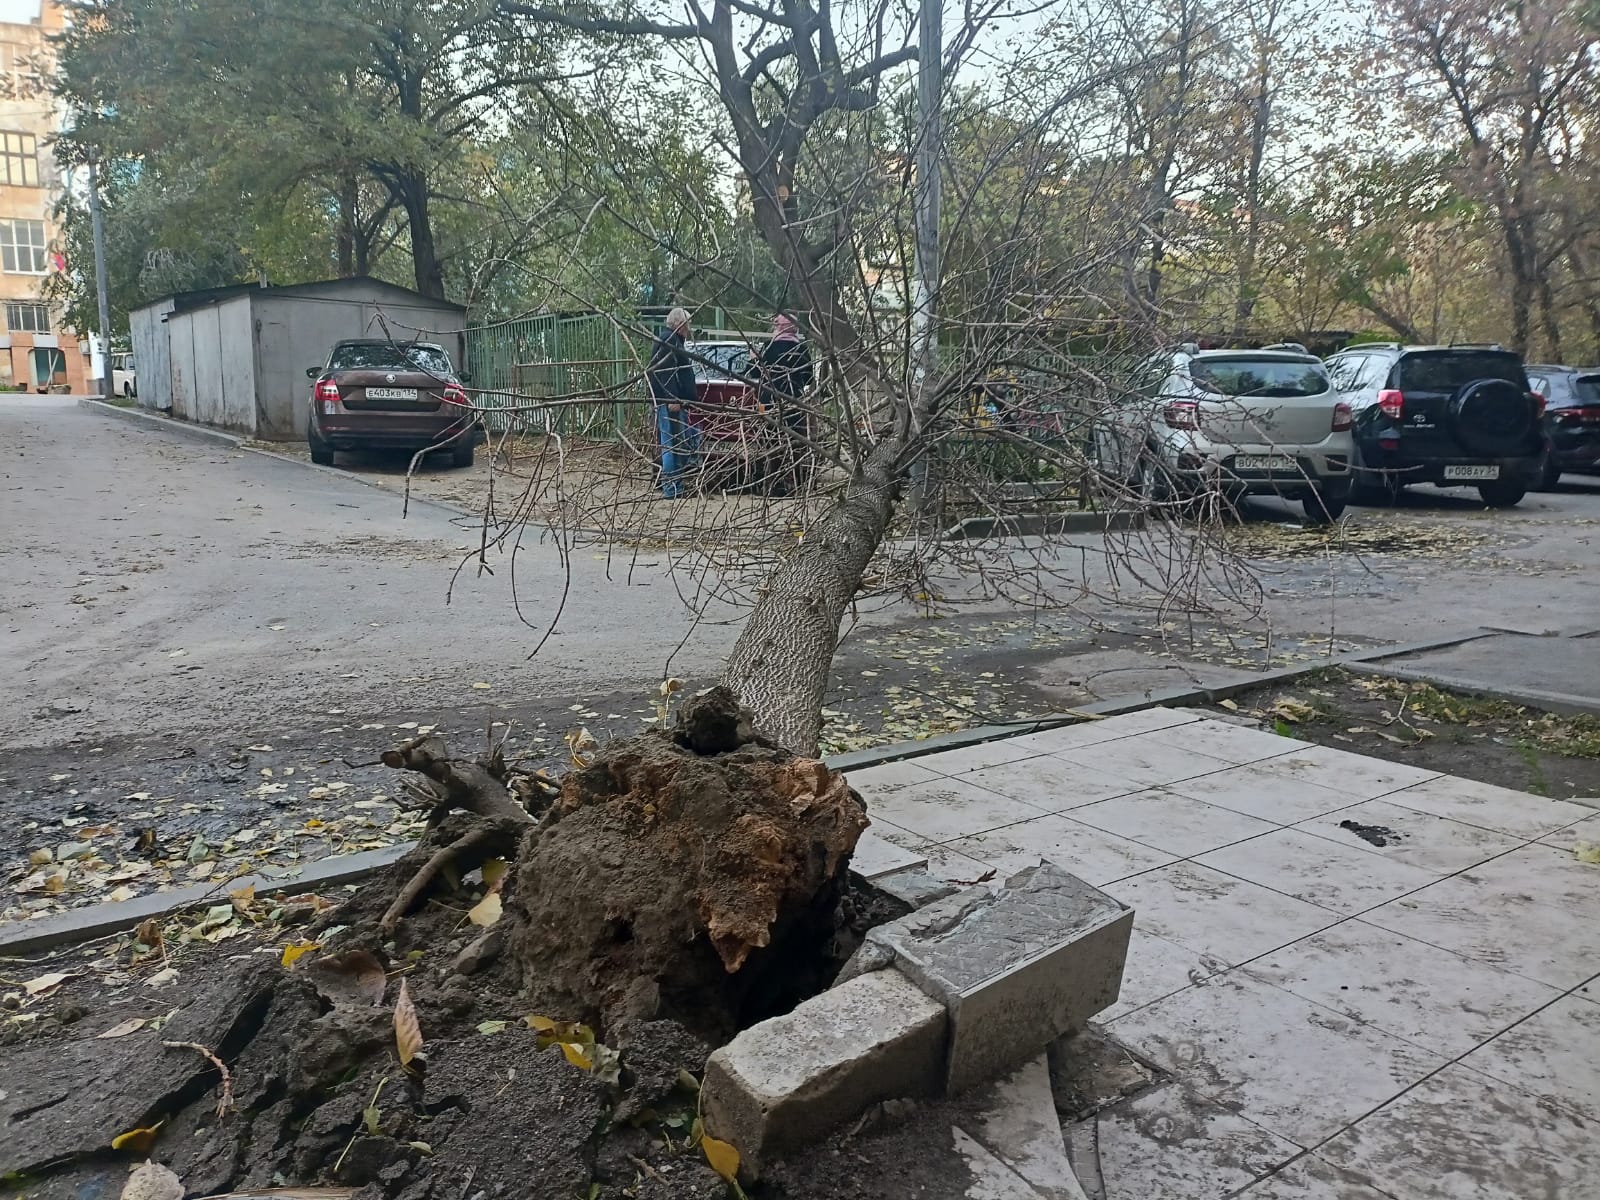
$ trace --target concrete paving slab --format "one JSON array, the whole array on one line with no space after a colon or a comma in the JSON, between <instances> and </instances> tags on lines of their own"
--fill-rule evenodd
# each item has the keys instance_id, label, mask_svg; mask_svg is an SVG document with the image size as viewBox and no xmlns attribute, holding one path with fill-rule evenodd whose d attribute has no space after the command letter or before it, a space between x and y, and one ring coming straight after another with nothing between
<instances>
[{"instance_id":1,"label":"concrete paving slab","mask_svg":"<svg viewBox=\"0 0 1600 1200\"><path fill-rule=\"evenodd\" d=\"M1320 746L1273 759L1257 765L1258 770L1297 782L1313 784L1348 794L1358 800L1371 799L1414 785L1420 784L1439 778L1439 773Z\"/></svg>"},{"instance_id":2,"label":"concrete paving slab","mask_svg":"<svg viewBox=\"0 0 1600 1200\"><path fill-rule=\"evenodd\" d=\"M1300 823L1295 828L1347 845L1364 847L1398 861L1434 870L1440 875L1462 870L1522 846L1520 839L1462 822L1408 808L1388 800L1372 800Z\"/></svg>"},{"instance_id":3,"label":"concrete paving slab","mask_svg":"<svg viewBox=\"0 0 1600 1200\"><path fill-rule=\"evenodd\" d=\"M1532 1197L1585 1197L1595 1194L1595 1180L1600 1177L1600 1125L1456 1063L1388 1103L1318 1149L1319 1157L1378 1181L1387 1193L1404 1200L1526 1200Z\"/></svg>"},{"instance_id":4,"label":"concrete paving slab","mask_svg":"<svg viewBox=\"0 0 1600 1200\"><path fill-rule=\"evenodd\" d=\"M1195 862L1349 916L1434 883L1441 874L1295 829L1281 829L1198 857Z\"/></svg>"},{"instance_id":5,"label":"concrete paving slab","mask_svg":"<svg viewBox=\"0 0 1600 1200\"><path fill-rule=\"evenodd\" d=\"M1560 997L1557 989L1358 920L1348 920L1252 962L1250 972L1279 987L1433 1051L1454 1057L1467 1053Z\"/></svg>"},{"instance_id":6,"label":"concrete paving slab","mask_svg":"<svg viewBox=\"0 0 1600 1200\"><path fill-rule=\"evenodd\" d=\"M964 1161L971 1175L965 1194L966 1200L1044 1200L1035 1189L1015 1171L998 1158L973 1137L957 1126L951 1126L951 1137L954 1148Z\"/></svg>"},{"instance_id":7,"label":"concrete paving slab","mask_svg":"<svg viewBox=\"0 0 1600 1200\"><path fill-rule=\"evenodd\" d=\"M1242 765L1309 749L1312 744L1252 727L1245 727L1214 719L1203 719L1179 728L1174 728L1170 740L1172 744L1236 765Z\"/></svg>"},{"instance_id":8,"label":"concrete paving slab","mask_svg":"<svg viewBox=\"0 0 1600 1200\"><path fill-rule=\"evenodd\" d=\"M1277 829L1272 823L1163 789L1154 789L1073 809L1072 819L1181 857L1191 857Z\"/></svg>"},{"instance_id":9,"label":"concrete paving slab","mask_svg":"<svg viewBox=\"0 0 1600 1200\"><path fill-rule=\"evenodd\" d=\"M1045 812L1063 812L1103 799L1137 790L1138 785L1124 776L1092 769L1053 754L986 767L963 776L966 781L999 794L1028 803Z\"/></svg>"},{"instance_id":10,"label":"concrete paving slab","mask_svg":"<svg viewBox=\"0 0 1600 1200\"><path fill-rule=\"evenodd\" d=\"M1207 956L1160 937L1140 927L1137 912L1117 1003L1100 1014L1098 1022L1109 1023L1126 1014L1204 980L1230 967L1225 961Z\"/></svg>"},{"instance_id":11,"label":"concrete paving slab","mask_svg":"<svg viewBox=\"0 0 1600 1200\"><path fill-rule=\"evenodd\" d=\"M1334 1135L1362 1115L1398 1096L1449 1060L1268 984L1245 968L1221 975L1118 1019L1109 1027L1113 1035L1213 1100L1225 1103L1237 1115L1305 1148Z\"/></svg>"},{"instance_id":12,"label":"concrete paving slab","mask_svg":"<svg viewBox=\"0 0 1600 1200\"><path fill-rule=\"evenodd\" d=\"M1026 1181L1044 1200L1084 1200L1084 1194L1067 1158L1060 1119L1056 1111L1047 1056L1041 1053L1006 1076L981 1088L969 1103L975 1115L961 1121L959 1126Z\"/></svg>"},{"instance_id":13,"label":"concrete paving slab","mask_svg":"<svg viewBox=\"0 0 1600 1200\"><path fill-rule=\"evenodd\" d=\"M1301 779L1287 779L1284 775L1268 773L1260 763L1231 768L1168 786L1168 790L1278 824L1292 824L1349 806L1357 797Z\"/></svg>"},{"instance_id":14,"label":"concrete paving slab","mask_svg":"<svg viewBox=\"0 0 1600 1200\"><path fill-rule=\"evenodd\" d=\"M1007 876L1045 859L1098 888L1177 860L1175 855L1092 827L1064 815L1039 818L948 843L949 849L981 861Z\"/></svg>"},{"instance_id":15,"label":"concrete paving slab","mask_svg":"<svg viewBox=\"0 0 1600 1200\"><path fill-rule=\"evenodd\" d=\"M935 777L931 781L914 783L891 792L863 791L870 815L935 842L942 842L1025 821L1045 814L1041 807L1016 800L962 780ZM984 773L980 772L965 778L973 780Z\"/></svg>"},{"instance_id":16,"label":"concrete paving slab","mask_svg":"<svg viewBox=\"0 0 1600 1200\"><path fill-rule=\"evenodd\" d=\"M1517 895L1574 912L1588 912L1600 921L1600 864L1584 862L1563 848L1534 843L1477 865L1462 874L1461 878L1478 884L1483 888L1487 901L1508 895Z\"/></svg>"},{"instance_id":17,"label":"concrete paving slab","mask_svg":"<svg viewBox=\"0 0 1600 1200\"><path fill-rule=\"evenodd\" d=\"M928 866L926 857L886 839L869 828L861 835L851 859L851 870L870 882L901 871Z\"/></svg>"},{"instance_id":18,"label":"concrete paving slab","mask_svg":"<svg viewBox=\"0 0 1600 1200\"><path fill-rule=\"evenodd\" d=\"M1564 1107L1581 1116L1600 1123L1600 1060L1586 1050L1600 1045L1600 1003L1572 995L1561 998L1462 1058L1462 1065Z\"/></svg>"},{"instance_id":19,"label":"concrete paving slab","mask_svg":"<svg viewBox=\"0 0 1600 1200\"><path fill-rule=\"evenodd\" d=\"M1526 839L1535 839L1594 815L1586 807L1470 780L1442 776L1389 793L1385 798L1396 804Z\"/></svg>"},{"instance_id":20,"label":"concrete paving slab","mask_svg":"<svg viewBox=\"0 0 1600 1200\"><path fill-rule=\"evenodd\" d=\"M1129 738L1061 752L1061 757L1098 773L1146 787L1165 785L1226 769L1234 764L1189 750L1180 743L1178 733L1169 736Z\"/></svg>"},{"instance_id":21,"label":"concrete paving slab","mask_svg":"<svg viewBox=\"0 0 1600 1200\"><path fill-rule=\"evenodd\" d=\"M1297 1159L1279 1171L1259 1181L1238 1194L1240 1200L1402 1200L1389 1192L1379 1189L1371 1177L1333 1165L1318 1155L1310 1154Z\"/></svg>"}]
</instances>

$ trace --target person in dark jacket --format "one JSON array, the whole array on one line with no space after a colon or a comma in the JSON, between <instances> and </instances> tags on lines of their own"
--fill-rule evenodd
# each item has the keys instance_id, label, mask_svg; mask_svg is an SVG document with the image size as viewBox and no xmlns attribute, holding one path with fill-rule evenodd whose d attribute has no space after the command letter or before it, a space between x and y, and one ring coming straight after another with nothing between
<instances>
[{"instance_id":1,"label":"person in dark jacket","mask_svg":"<svg viewBox=\"0 0 1600 1200\"><path fill-rule=\"evenodd\" d=\"M660 458L660 484L664 498L677 498L682 495L687 473L694 468L698 447L698 430L690 421L690 408L696 396L694 369L684 346L691 319L685 309L678 307L671 310L662 329L658 332L646 373L655 421Z\"/></svg>"},{"instance_id":2,"label":"person in dark jacket","mask_svg":"<svg viewBox=\"0 0 1600 1200\"><path fill-rule=\"evenodd\" d=\"M773 494L784 495L798 489L807 475L810 457L809 428L805 397L813 382L814 372L808 347L800 339L797 326L791 317L781 313L774 316L772 337L757 359L761 403L777 423L780 446L770 485Z\"/></svg>"}]
</instances>

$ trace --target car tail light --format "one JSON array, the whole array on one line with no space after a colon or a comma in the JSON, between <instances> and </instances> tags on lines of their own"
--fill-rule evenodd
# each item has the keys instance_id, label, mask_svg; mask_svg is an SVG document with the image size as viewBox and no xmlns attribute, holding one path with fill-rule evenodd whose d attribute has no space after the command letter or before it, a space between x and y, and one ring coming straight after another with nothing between
<instances>
[{"instance_id":1,"label":"car tail light","mask_svg":"<svg viewBox=\"0 0 1600 1200\"><path fill-rule=\"evenodd\" d=\"M341 395L337 383L330 379L324 379L317 382L313 394L314 401L320 404L323 414L332 414L338 412L341 400Z\"/></svg>"},{"instance_id":2,"label":"car tail light","mask_svg":"<svg viewBox=\"0 0 1600 1200\"><path fill-rule=\"evenodd\" d=\"M1542 417L1546 410L1547 402L1545 397L1541 394L1537 392L1529 392L1529 398L1534 403L1535 417Z\"/></svg>"},{"instance_id":3,"label":"car tail light","mask_svg":"<svg viewBox=\"0 0 1600 1200\"><path fill-rule=\"evenodd\" d=\"M1332 417L1331 432L1345 432L1351 430L1353 423L1353 414L1350 404L1343 402L1338 402L1334 407Z\"/></svg>"},{"instance_id":4,"label":"car tail light","mask_svg":"<svg viewBox=\"0 0 1600 1200\"><path fill-rule=\"evenodd\" d=\"M466 392L460 385L452 383L446 385L442 394L443 402L451 404L465 406L469 403Z\"/></svg>"},{"instance_id":5,"label":"car tail light","mask_svg":"<svg viewBox=\"0 0 1600 1200\"><path fill-rule=\"evenodd\" d=\"M1403 392L1395 389L1383 389L1378 392L1378 405L1382 413L1391 419L1398 420L1403 416L1404 404Z\"/></svg>"},{"instance_id":6,"label":"car tail light","mask_svg":"<svg viewBox=\"0 0 1600 1200\"><path fill-rule=\"evenodd\" d=\"M1200 429L1198 406L1195 402L1189 401L1168 402L1163 411L1164 423L1173 429L1196 430Z\"/></svg>"}]
</instances>

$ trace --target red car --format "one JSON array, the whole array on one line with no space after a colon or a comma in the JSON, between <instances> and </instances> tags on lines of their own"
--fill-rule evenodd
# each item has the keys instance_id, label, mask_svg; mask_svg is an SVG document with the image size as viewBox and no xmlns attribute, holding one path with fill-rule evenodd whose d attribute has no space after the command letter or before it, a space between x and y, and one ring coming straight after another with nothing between
<instances>
[{"instance_id":1,"label":"red car","mask_svg":"<svg viewBox=\"0 0 1600 1200\"><path fill-rule=\"evenodd\" d=\"M476 443L483 435L474 418L462 380L442 347L427 343L402 344L380 339L340 341L332 349L326 367L307 369L312 381L307 437L313 463L332 465L336 451L379 449L415 451L433 448L448 452L453 466L472 466Z\"/></svg>"},{"instance_id":2,"label":"red car","mask_svg":"<svg viewBox=\"0 0 1600 1200\"><path fill-rule=\"evenodd\" d=\"M762 417L755 359L761 345L740 340L692 341L684 346L691 358L696 380L696 404L690 408L690 423L699 432L699 451L705 471L715 486L748 487L760 481L778 444L778 431Z\"/></svg>"}]
</instances>

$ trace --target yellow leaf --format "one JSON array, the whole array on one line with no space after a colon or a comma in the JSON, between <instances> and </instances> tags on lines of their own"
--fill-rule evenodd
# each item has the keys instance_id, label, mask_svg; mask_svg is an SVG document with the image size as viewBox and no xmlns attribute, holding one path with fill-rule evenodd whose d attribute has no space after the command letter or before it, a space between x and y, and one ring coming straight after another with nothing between
<instances>
[{"instance_id":1,"label":"yellow leaf","mask_svg":"<svg viewBox=\"0 0 1600 1200\"><path fill-rule=\"evenodd\" d=\"M255 888L253 884L241 888L228 891L233 906L237 911L242 912L249 908L254 903L255 897Z\"/></svg>"},{"instance_id":2,"label":"yellow leaf","mask_svg":"<svg viewBox=\"0 0 1600 1200\"><path fill-rule=\"evenodd\" d=\"M480 681L471 683L471 688L478 690L489 690L491 686L489 683Z\"/></svg>"},{"instance_id":3,"label":"yellow leaf","mask_svg":"<svg viewBox=\"0 0 1600 1200\"><path fill-rule=\"evenodd\" d=\"M490 890L468 913L468 918L473 924L485 927L493 925L501 918L503 906L498 890Z\"/></svg>"},{"instance_id":4,"label":"yellow leaf","mask_svg":"<svg viewBox=\"0 0 1600 1200\"><path fill-rule=\"evenodd\" d=\"M719 1176L729 1183L734 1183L740 1163L739 1151L732 1144L707 1136L702 1136L700 1145L708 1163Z\"/></svg>"},{"instance_id":5,"label":"yellow leaf","mask_svg":"<svg viewBox=\"0 0 1600 1200\"><path fill-rule=\"evenodd\" d=\"M486 886L492 888L499 884L506 874L508 866L505 860L498 858L487 860L481 867L481 875Z\"/></svg>"},{"instance_id":6,"label":"yellow leaf","mask_svg":"<svg viewBox=\"0 0 1600 1200\"><path fill-rule=\"evenodd\" d=\"M1592 843L1579 841L1574 848L1574 854L1578 861L1588 864L1600 865L1600 843Z\"/></svg>"},{"instance_id":7,"label":"yellow leaf","mask_svg":"<svg viewBox=\"0 0 1600 1200\"><path fill-rule=\"evenodd\" d=\"M281 957L281 964L287 968L292 968L297 961L306 954L321 948L320 943L300 940L285 947Z\"/></svg>"},{"instance_id":8,"label":"yellow leaf","mask_svg":"<svg viewBox=\"0 0 1600 1200\"><path fill-rule=\"evenodd\" d=\"M116 1136L111 1143L111 1148L115 1150L125 1150L138 1154L147 1153L152 1148L160 1130L165 1123L164 1119L147 1128L136 1128Z\"/></svg>"},{"instance_id":9,"label":"yellow leaf","mask_svg":"<svg viewBox=\"0 0 1600 1200\"><path fill-rule=\"evenodd\" d=\"M56 972L37 977L23 984L24 991L30 996L35 996L54 989L71 976L67 972Z\"/></svg>"},{"instance_id":10,"label":"yellow leaf","mask_svg":"<svg viewBox=\"0 0 1600 1200\"><path fill-rule=\"evenodd\" d=\"M551 1032L557 1029L558 1023L549 1017L535 1014L524 1017L524 1023L530 1028L542 1033Z\"/></svg>"},{"instance_id":11,"label":"yellow leaf","mask_svg":"<svg viewBox=\"0 0 1600 1200\"><path fill-rule=\"evenodd\" d=\"M149 1021L145 1018L130 1018L95 1036L99 1039L110 1039L122 1037L142 1029Z\"/></svg>"},{"instance_id":12,"label":"yellow leaf","mask_svg":"<svg viewBox=\"0 0 1600 1200\"><path fill-rule=\"evenodd\" d=\"M1223 699L1218 702L1219 706L1231 711L1237 711L1239 706L1236 702L1230 699Z\"/></svg>"},{"instance_id":13,"label":"yellow leaf","mask_svg":"<svg viewBox=\"0 0 1600 1200\"><path fill-rule=\"evenodd\" d=\"M561 1051L569 1063L586 1071L592 1071L595 1063L588 1055L584 1046L578 1043L566 1042L559 1043Z\"/></svg>"},{"instance_id":14,"label":"yellow leaf","mask_svg":"<svg viewBox=\"0 0 1600 1200\"><path fill-rule=\"evenodd\" d=\"M393 1021L399 1059L402 1066L407 1066L421 1052L424 1041L415 1007L409 995L407 981L402 978L398 996L395 1004Z\"/></svg>"}]
</instances>

